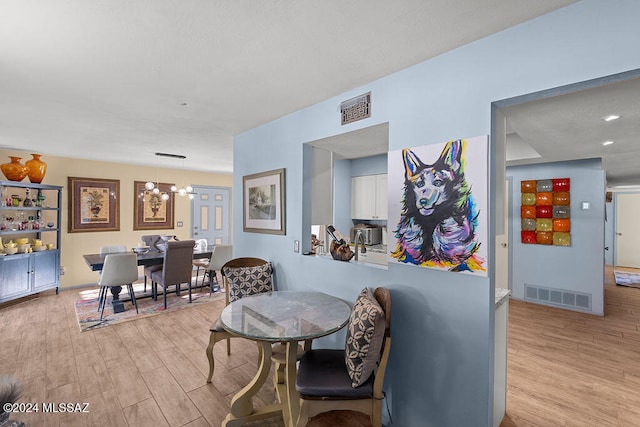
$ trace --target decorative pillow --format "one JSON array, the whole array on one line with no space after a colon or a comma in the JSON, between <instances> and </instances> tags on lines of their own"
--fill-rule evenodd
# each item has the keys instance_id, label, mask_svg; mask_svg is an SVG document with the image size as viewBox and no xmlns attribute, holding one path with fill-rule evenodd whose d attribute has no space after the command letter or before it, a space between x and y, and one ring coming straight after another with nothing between
<instances>
[{"instance_id":1,"label":"decorative pillow","mask_svg":"<svg viewBox=\"0 0 640 427\"><path fill-rule=\"evenodd\" d=\"M269 262L263 265L252 267L224 267L224 274L227 279L229 286L229 301L231 302L246 296L272 291L272 267Z\"/></svg>"},{"instance_id":2,"label":"decorative pillow","mask_svg":"<svg viewBox=\"0 0 640 427\"><path fill-rule=\"evenodd\" d=\"M348 326L345 349L345 363L354 388L360 386L370 377L378 361L384 338L386 325L384 312L372 293L368 288L364 288L359 295L352 310Z\"/></svg>"}]
</instances>

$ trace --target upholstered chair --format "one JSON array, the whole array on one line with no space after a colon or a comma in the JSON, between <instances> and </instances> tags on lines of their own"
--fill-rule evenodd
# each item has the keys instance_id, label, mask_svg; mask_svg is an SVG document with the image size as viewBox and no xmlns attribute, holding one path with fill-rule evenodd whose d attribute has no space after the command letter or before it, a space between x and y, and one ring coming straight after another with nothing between
<instances>
[{"instance_id":1,"label":"upholstered chair","mask_svg":"<svg viewBox=\"0 0 640 427\"><path fill-rule=\"evenodd\" d=\"M296 389L300 395L300 413L297 426L306 426L308 419L321 413L336 410L353 410L369 415L373 427L381 427L382 405L383 396L382 387L391 345L390 320L390 292L385 288L378 287L373 294L368 288L363 289L354 305L348 326L345 349L315 349L307 351L300 359L296 382Z\"/></svg>"},{"instance_id":2,"label":"upholstered chair","mask_svg":"<svg viewBox=\"0 0 640 427\"><path fill-rule=\"evenodd\" d=\"M189 302L192 301L191 287L193 253L195 244L194 240L185 240L183 241L171 241L167 242L167 247L164 253L164 258L161 270L153 271L150 275L152 286L153 298L157 301L157 289L158 285L164 288L163 291L164 309L167 305L166 298L168 286L176 286L176 293L180 296L180 288L181 284L188 283Z\"/></svg>"},{"instance_id":3,"label":"upholstered chair","mask_svg":"<svg viewBox=\"0 0 640 427\"><path fill-rule=\"evenodd\" d=\"M236 258L228 261L221 267L222 275L225 291L225 304L227 305L235 300L246 296L273 290L272 277L272 266L269 262L259 258L245 257L243 258ZM236 335L232 334L224 329L219 318L210 328L210 340L206 352L209 362L210 367L207 382L210 383L213 375L215 364L213 354L214 345L219 341L227 339L227 355L231 354L230 338L236 337Z\"/></svg>"},{"instance_id":4,"label":"upholstered chair","mask_svg":"<svg viewBox=\"0 0 640 427\"><path fill-rule=\"evenodd\" d=\"M138 279L138 271L137 258L136 254L124 252L125 253L111 253L106 255L103 268L98 283L100 287L99 308L101 312L100 320L102 321L107 298L106 293L108 288L118 286L127 287L132 303L138 313L138 308L132 284Z\"/></svg>"}]
</instances>

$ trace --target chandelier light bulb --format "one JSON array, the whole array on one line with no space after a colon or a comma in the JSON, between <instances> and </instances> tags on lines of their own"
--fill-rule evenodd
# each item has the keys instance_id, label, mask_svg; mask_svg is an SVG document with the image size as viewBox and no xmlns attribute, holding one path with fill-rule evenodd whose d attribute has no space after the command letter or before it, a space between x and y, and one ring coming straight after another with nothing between
<instances>
[{"instance_id":1,"label":"chandelier light bulb","mask_svg":"<svg viewBox=\"0 0 640 427\"><path fill-rule=\"evenodd\" d=\"M191 193L187 196L189 196L189 199L194 199L194 195L195 194Z\"/></svg>"},{"instance_id":2,"label":"chandelier light bulb","mask_svg":"<svg viewBox=\"0 0 640 427\"><path fill-rule=\"evenodd\" d=\"M171 191L174 192L178 191L177 190L177 189L176 185L172 185L171 187Z\"/></svg>"},{"instance_id":3,"label":"chandelier light bulb","mask_svg":"<svg viewBox=\"0 0 640 427\"><path fill-rule=\"evenodd\" d=\"M191 186L187 186L186 188L186 192L189 193L190 193L194 190L193 189Z\"/></svg>"},{"instance_id":4,"label":"chandelier light bulb","mask_svg":"<svg viewBox=\"0 0 640 427\"><path fill-rule=\"evenodd\" d=\"M157 188L153 188L152 193L155 194L159 194L160 192L159 188L155 187Z\"/></svg>"},{"instance_id":5,"label":"chandelier light bulb","mask_svg":"<svg viewBox=\"0 0 640 427\"><path fill-rule=\"evenodd\" d=\"M164 193L161 195L161 199L165 201L169 200L170 196L168 195L170 194Z\"/></svg>"},{"instance_id":6,"label":"chandelier light bulb","mask_svg":"<svg viewBox=\"0 0 640 427\"><path fill-rule=\"evenodd\" d=\"M184 196L188 193L187 192L184 188L180 188L178 192L178 193L180 196Z\"/></svg>"},{"instance_id":7,"label":"chandelier light bulb","mask_svg":"<svg viewBox=\"0 0 640 427\"><path fill-rule=\"evenodd\" d=\"M155 186L153 182L150 181L145 183L145 189L150 190L154 189Z\"/></svg>"}]
</instances>

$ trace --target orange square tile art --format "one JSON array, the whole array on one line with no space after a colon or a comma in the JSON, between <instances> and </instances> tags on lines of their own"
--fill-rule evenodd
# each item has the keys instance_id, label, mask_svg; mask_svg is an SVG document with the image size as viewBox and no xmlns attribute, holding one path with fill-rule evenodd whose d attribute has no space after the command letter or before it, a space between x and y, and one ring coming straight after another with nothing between
<instances>
[{"instance_id":1,"label":"orange square tile art","mask_svg":"<svg viewBox=\"0 0 640 427\"><path fill-rule=\"evenodd\" d=\"M558 178L556 179L534 180L521 181L521 242L527 244L534 244L564 246L570 246L570 178Z\"/></svg>"}]
</instances>

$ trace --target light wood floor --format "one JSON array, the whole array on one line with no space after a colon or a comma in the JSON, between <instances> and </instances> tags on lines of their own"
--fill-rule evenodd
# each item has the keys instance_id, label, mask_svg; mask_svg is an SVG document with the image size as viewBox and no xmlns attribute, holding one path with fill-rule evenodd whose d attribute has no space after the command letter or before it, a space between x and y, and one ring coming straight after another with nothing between
<instances>
[{"instance_id":1,"label":"light wood floor","mask_svg":"<svg viewBox=\"0 0 640 427\"><path fill-rule=\"evenodd\" d=\"M232 357L227 356L223 344L215 348L216 370L212 384L205 384L208 367L205 351L209 336L208 329L224 305L221 301L81 333L77 325L73 304L77 291L47 292L15 304L0 305L0 373L13 373L23 382L23 402L89 402L89 413L23 414L18 417L29 426L127 426L131 427L182 426L196 427L219 426L226 415L233 395L250 380L256 369L257 352L253 343L239 339L232 340ZM605 317L600 317L511 300L509 321L507 414L501 426L640 426L640 289L614 286L612 269L608 268L605 289ZM354 413L327 414L309 423L309 427L368 426L368 420ZM271 403L275 399L270 379L259 394L257 405ZM274 419L254 425L282 427L282 420Z\"/></svg>"},{"instance_id":2,"label":"light wood floor","mask_svg":"<svg viewBox=\"0 0 640 427\"><path fill-rule=\"evenodd\" d=\"M88 413L37 413L14 415L15 419L25 422L27 426L118 426L141 427L181 426L196 427L220 426L228 412L232 397L251 380L257 369L258 352L255 343L241 339L232 340L232 356L227 356L225 343L219 343L214 349L216 368L212 384L206 384L208 362L205 353L209 338L209 327L217 318L224 305L223 300L80 333L73 304L80 289L59 292L47 291L34 298L0 305L0 374L12 373L22 382L23 392L20 402L89 403ZM270 377L255 401L256 407L272 403L276 399ZM346 425L356 427L369 425L368 417L346 412ZM308 427L331 427L336 425L335 414L309 421ZM280 427L284 425L281 417L252 425Z\"/></svg>"},{"instance_id":3,"label":"light wood floor","mask_svg":"<svg viewBox=\"0 0 640 427\"><path fill-rule=\"evenodd\" d=\"M598 426L640 426L640 289L615 285L612 267L607 266L605 282L605 316L601 317L511 300L509 309L507 392L507 414L500 427L527 426ZM620 270L637 271L621 268Z\"/></svg>"}]
</instances>

